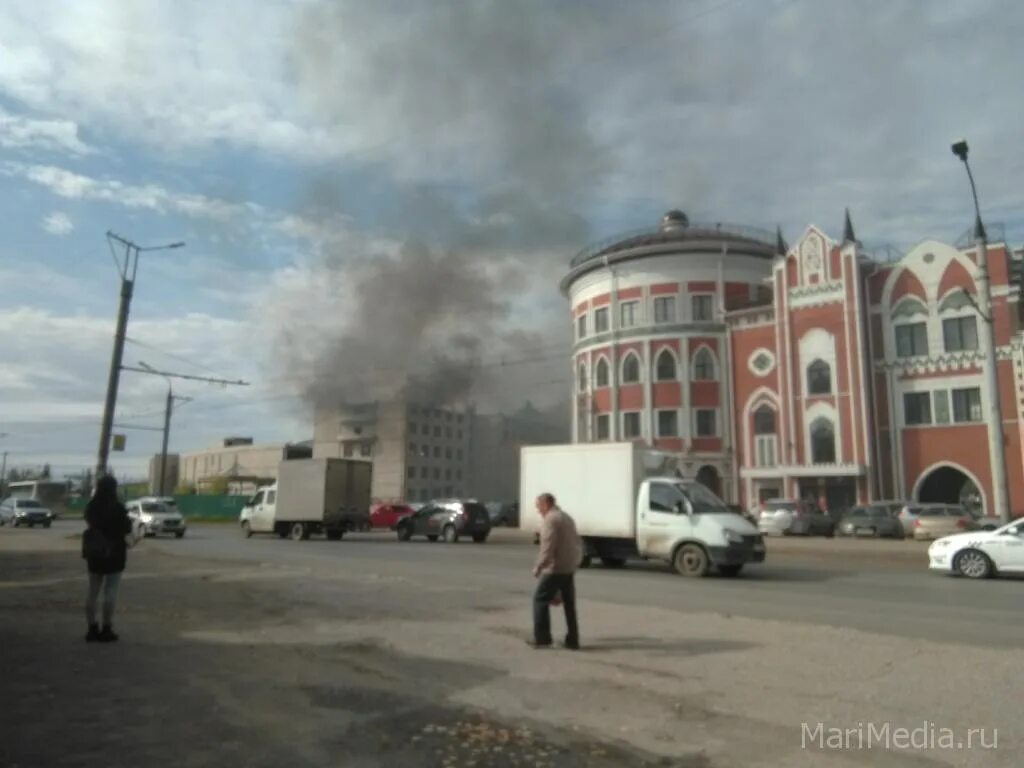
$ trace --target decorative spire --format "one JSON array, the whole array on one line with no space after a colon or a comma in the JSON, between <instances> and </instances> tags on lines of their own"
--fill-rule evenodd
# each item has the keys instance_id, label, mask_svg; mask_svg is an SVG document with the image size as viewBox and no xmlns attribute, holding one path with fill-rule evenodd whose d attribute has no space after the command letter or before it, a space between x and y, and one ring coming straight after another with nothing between
<instances>
[{"instance_id":1,"label":"decorative spire","mask_svg":"<svg viewBox=\"0 0 1024 768\"><path fill-rule=\"evenodd\" d=\"M856 243L857 241L854 232L850 216L849 208L845 208L845 212L843 238L843 244L850 243Z\"/></svg>"},{"instance_id":2,"label":"decorative spire","mask_svg":"<svg viewBox=\"0 0 1024 768\"><path fill-rule=\"evenodd\" d=\"M787 243L783 237L780 224L778 225L776 234L777 238L776 249L776 255L785 256L789 249Z\"/></svg>"}]
</instances>

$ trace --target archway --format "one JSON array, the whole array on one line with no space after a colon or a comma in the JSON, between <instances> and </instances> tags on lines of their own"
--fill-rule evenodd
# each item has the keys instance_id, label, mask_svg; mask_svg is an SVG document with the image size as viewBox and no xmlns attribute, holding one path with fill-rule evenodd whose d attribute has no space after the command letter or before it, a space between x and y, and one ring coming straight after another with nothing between
<instances>
[{"instance_id":1,"label":"archway","mask_svg":"<svg viewBox=\"0 0 1024 768\"><path fill-rule=\"evenodd\" d=\"M696 480L704 485L716 495L721 496L721 478L716 468L709 465L705 465L699 469L696 476Z\"/></svg>"},{"instance_id":2,"label":"archway","mask_svg":"<svg viewBox=\"0 0 1024 768\"><path fill-rule=\"evenodd\" d=\"M953 466L944 465L934 469L921 480L918 487L917 500L923 503L936 503L961 504L973 511L982 513L983 501L980 491L974 480L965 473Z\"/></svg>"}]
</instances>

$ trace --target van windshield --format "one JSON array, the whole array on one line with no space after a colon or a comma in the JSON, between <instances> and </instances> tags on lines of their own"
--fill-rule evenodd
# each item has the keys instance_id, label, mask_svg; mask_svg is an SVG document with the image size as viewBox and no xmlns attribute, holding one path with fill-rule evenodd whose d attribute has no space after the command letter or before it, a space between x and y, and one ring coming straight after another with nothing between
<instances>
[{"instance_id":1,"label":"van windshield","mask_svg":"<svg viewBox=\"0 0 1024 768\"><path fill-rule=\"evenodd\" d=\"M677 485L678 489L690 500L695 514L708 513L721 513L734 514L724 502L702 484L694 483Z\"/></svg>"}]
</instances>

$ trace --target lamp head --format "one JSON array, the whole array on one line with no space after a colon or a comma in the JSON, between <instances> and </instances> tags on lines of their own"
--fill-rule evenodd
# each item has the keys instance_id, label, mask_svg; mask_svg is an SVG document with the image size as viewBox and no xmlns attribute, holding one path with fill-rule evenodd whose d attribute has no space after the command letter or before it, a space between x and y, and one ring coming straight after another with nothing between
<instances>
[{"instance_id":1,"label":"lamp head","mask_svg":"<svg viewBox=\"0 0 1024 768\"><path fill-rule=\"evenodd\" d=\"M968 144L966 139L960 139L952 144L951 149L954 155L956 155L961 161L966 162L968 154Z\"/></svg>"}]
</instances>

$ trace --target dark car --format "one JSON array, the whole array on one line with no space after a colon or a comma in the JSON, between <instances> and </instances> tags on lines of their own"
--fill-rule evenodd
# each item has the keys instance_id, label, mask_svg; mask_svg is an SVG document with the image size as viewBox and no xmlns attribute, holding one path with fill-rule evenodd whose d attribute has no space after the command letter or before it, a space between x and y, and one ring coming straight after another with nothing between
<instances>
[{"instance_id":1,"label":"dark car","mask_svg":"<svg viewBox=\"0 0 1024 768\"><path fill-rule=\"evenodd\" d=\"M485 506L489 514L492 527L518 527L519 523L519 504L515 502L487 502Z\"/></svg>"},{"instance_id":2,"label":"dark car","mask_svg":"<svg viewBox=\"0 0 1024 768\"><path fill-rule=\"evenodd\" d=\"M436 541L440 538L449 543L457 542L461 536L470 536L476 544L485 542L491 530L490 516L484 505L474 501L450 500L442 500L428 503L413 514L400 519L396 526L399 541L407 541L416 536L424 536L431 541Z\"/></svg>"},{"instance_id":3,"label":"dark car","mask_svg":"<svg viewBox=\"0 0 1024 768\"><path fill-rule=\"evenodd\" d=\"M885 537L902 539L904 535L903 525L896 513L886 506L882 505L870 505L853 508L840 519L836 531L839 535L848 536L862 536Z\"/></svg>"},{"instance_id":4,"label":"dark car","mask_svg":"<svg viewBox=\"0 0 1024 768\"><path fill-rule=\"evenodd\" d=\"M834 536L836 525L836 518L807 502L797 499L789 500L773 499L763 503L758 523L759 530L764 534L787 535L822 535L826 537Z\"/></svg>"}]
</instances>

